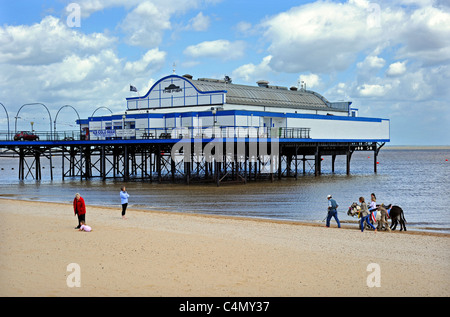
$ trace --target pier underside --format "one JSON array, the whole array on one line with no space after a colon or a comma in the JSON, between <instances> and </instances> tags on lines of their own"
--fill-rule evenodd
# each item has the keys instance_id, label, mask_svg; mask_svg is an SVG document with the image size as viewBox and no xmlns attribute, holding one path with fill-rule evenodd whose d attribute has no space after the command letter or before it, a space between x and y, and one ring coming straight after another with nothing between
<instances>
[{"instance_id":1,"label":"pier underside","mask_svg":"<svg viewBox=\"0 0 450 317\"><path fill-rule=\"evenodd\" d=\"M42 178L43 167L40 161L44 158L49 160L50 166L54 166L52 160L61 160L62 178L77 178L84 179L99 178L104 179L142 180L156 182L184 182L188 184L192 182L209 182L219 185L224 182L243 182L261 180L271 180L289 177L298 178L299 175L308 174L320 175L323 156L330 156L332 172L335 172L335 161L337 156L346 156L346 173L350 175L350 165L352 154L356 151L372 151L374 159L373 163L374 173L377 173L377 155L384 143L370 142L337 142L333 143L309 142L281 142L277 139L260 142L248 140L227 142L212 140L208 141L192 142L129 143L125 142L86 144L79 142L69 145L23 145L19 142L14 146L8 146L1 156L12 156L18 158L20 180L30 178L38 180ZM53 168L49 168L50 178L53 179Z\"/></svg>"}]
</instances>

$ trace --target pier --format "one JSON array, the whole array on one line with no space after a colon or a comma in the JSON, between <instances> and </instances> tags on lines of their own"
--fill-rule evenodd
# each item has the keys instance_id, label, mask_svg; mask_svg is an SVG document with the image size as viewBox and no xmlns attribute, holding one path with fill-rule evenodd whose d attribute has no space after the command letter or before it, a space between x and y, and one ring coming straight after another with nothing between
<instances>
[{"instance_id":1,"label":"pier","mask_svg":"<svg viewBox=\"0 0 450 317\"><path fill-rule=\"evenodd\" d=\"M377 156L384 143L372 142L321 142L307 138L270 138L235 137L231 138L171 139L163 138L145 139L33 141L0 141L0 165L3 157L12 157L18 160L18 180L31 179L41 180L43 172L50 173L49 177L53 180L53 168L43 171L42 161L46 159L51 167L54 160L60 160L62 178L73 178L86 179L99 178L103 180L110 179L138 180L162 183L167 182L183 182L187 184L194 182L206 182L218 185L225 182L235 182L244 183L251 181L293 178L312 173L317 176L321 174L322 157L331 156L331 169L335 173L335 161L338 156L344 156L346 163L346 173L350 175L352 154L356 151L369 151L373 153L373 171L377 174Z\"/></svg>"},{"instance_id":2,"label":"pier","mask_svg":"<svg viewBox=\"0 0 450 317\"><path fill-rule=\"evenodd\" d=\"M272 180L293 177L313 172L317 176L321 174L322 157L331 156L332 172L335 173L335 161L338 156L345 156L346 173L350 174L351 156L356 151L373 151L373 170L377 174L377 155L384 144L390 141L390 119L358 117L358 109L351 107L352 101L331 102L315 91L306 90L305 86L289 88L270 84L264 80L258 81L256 86L234 84L228 76L223 79L199 78L194 80L192 75L179 76L172 74L157 81L145 95L126 99L126 110L116 113L103 106L95 109L90 117L82 119L74 107L67 105L60 108L53 119L48 107L40 102L22 105L15 116L14 134L10 132L9 117L6 108L2 103L8 122L8 132L5 137L0 134L0 156L10 156L18 159L19 179L33 178L40 181L43 172L42 159L50 160L50 178L53 179L53 159L61 160L61 178L142 180L160 182L210 182L219 185L225 182L245 182L268 179ZM45 107L49 120L49 130L33 136L33 140L21 140L14 140L20 111L25 107ZM66 133L58 130L56 125L59 112L65 108L76 113L79 130ZM108 115L94 115L101 107L111 111Z\"/></svg>"}]
</instances>

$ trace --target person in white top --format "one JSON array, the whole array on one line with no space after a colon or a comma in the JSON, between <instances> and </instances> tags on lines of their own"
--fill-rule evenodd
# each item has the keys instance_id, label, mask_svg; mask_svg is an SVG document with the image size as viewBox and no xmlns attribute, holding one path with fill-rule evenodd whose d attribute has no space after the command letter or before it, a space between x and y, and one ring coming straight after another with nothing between
<instances>
[{"instance_id":1,"label":"person in white top","mask_svg":"<svg viewBox=\"0 0 450 317\"><path fill-rule=\"evenodd\" d=\"M91 232L92 230L92 228L84 223L85 222L81 222L81 227L80 225L79 231Z\"/></svg>"},{"instance_id":2,"label":"person in white top","mask_svg":"<svg viewBox=\"0 0 450 317\"><path fill-rule=\"evenodd\" d=\"M125 215L128 203L129 194L127 192L125 186L122 186L121 188L120 195L122 207L122 218L125 219L126 219Z\"/></svg>"},{"instance_id":3,"label":"person in white top","mask_svg":"<svg viewBox=\"0 0 450 317\"><path fill-rule=\"evenodd\" d=\"M371 201L368 207L370 212L371 212L377 209L376 201L376 197L374 193L372 193L371 196Z\"/></svg>"}]
</instances>

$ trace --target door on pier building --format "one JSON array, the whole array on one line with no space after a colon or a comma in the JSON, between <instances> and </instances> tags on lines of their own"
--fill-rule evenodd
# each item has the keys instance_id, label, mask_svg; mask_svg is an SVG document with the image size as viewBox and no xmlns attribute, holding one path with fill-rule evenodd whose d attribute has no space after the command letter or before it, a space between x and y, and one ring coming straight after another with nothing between
<instances>
[{"instance_id":1,"label":"door on pier building","mask_svg":"<svg viewBox=\"0 0 450 317\"><path fill-rule=\"evenodd\" d=\"M263 123L265 128L268 132L270 136L275 137L279 137L281 136L281 132L286 126L286 118L276 117L264 117L263 119Z\"/></svg>"}]
</instances>

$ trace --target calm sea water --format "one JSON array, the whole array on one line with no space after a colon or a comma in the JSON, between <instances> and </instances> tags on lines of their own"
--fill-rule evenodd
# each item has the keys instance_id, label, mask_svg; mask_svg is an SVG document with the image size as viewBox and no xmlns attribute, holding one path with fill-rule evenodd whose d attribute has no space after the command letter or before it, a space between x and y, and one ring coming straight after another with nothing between
<instances>
[{"instance_id":1,"label":"calm sea water","mask_svg":"<svg viewBox=\"0 0 450 317\"><path fill-rule=\"evenodd\" d=\"M217 188L214 184L163 184L135 181L126 182L109 180L103 181L96 179L88 181L77 178L61 180L60 158L54 158L54 181L50 180L49 165L46 159L42 159L41 164L47 168L42 171L43 180L39 182L30 179L18 181L18 159L0 158L0 198L5 198L59 202L72 202L75 193L79 191L88 205L101 205L116 206L118 215L120 214L119 190L121 185L125 184L130 195L129 208L226 215L309 222L321 222L326 215L327 201L326 196L331 193L340 206L339 220L353 222L357 219L346 215L348 207L361 196L369 200L372 192L376 194L378 203L398 205L404 209L408 230L424 230L450 233L450 211L448 205L450 194L450 150L404 150L382 149L378 158L378 173L374 175L372 152L355 152L352 157L351 166L351 175L346 175L345 156L336 157L335 173L331 173L331 157L325 157L322 166L322 175L315 177L307 164L307 175L300 175L298 180L293 179L255 181L251 181L246 184L224 184Z\"/></svg>"}]
</instances>

